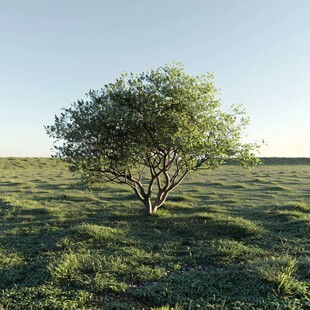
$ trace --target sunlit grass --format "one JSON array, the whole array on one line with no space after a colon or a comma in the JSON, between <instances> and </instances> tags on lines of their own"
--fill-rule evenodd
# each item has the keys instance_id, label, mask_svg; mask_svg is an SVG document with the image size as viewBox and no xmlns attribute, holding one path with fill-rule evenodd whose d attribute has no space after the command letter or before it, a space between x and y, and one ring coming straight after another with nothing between
<instances>
[{"instance_id":1,"label":"sunlit grass","mask_svg":"<svg viewBox=\"0 0 310 310\"><path fill-rule=\"evenodd\" d=\"M309 193L310 165L282 164L261 166L249 172L229 165L208 174L200 172L188 178L169 198L156 215L149 218L143 218L143 207L129 189L120 185L98 184L89 188L79 180L79 176L71 174L64 163L56 159L14 158L1 158L0 166L0 309L208 309L305 309L309 308L310 266L310 197Z\"/></svg>"}]
</instances>

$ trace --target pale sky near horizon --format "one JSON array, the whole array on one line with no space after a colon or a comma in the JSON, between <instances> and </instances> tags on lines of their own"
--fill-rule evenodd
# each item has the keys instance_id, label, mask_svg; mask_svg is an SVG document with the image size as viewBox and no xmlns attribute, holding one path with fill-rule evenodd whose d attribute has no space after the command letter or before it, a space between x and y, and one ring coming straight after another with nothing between
<instances>
[{"instance_id":1,"label":"pale sky near horizon","mask_svg":"<svg viewBox=\"0 0 310 310\"><path fill-rule=\"evenodd\" d=\"M217 87L221 89L222 106L226 111L232 103L243 102L251 121L247 131L249 141L265 139L268 145L261 148L260 156L310 157L310 0L304 0L113 0L0 0L0 156L51 156L52 141L46 134L43 126L53 123L54 115L59 114L62 107L67 107L78 99L84 99L89 89L99 89L105 84L114 81L122 71L138 73L177 60L183 62L186 72L195 75L210 72L214 73Z\"/></svg>"}]
</instances>

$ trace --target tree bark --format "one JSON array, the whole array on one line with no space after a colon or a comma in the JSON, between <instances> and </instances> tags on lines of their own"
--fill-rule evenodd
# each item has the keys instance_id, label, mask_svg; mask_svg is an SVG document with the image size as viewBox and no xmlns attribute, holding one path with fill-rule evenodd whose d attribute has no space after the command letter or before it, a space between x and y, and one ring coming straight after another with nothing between
<instances>
[{"instance_id":1,"label":"tree bark","mask_svg":"<svg viewBox=\"0 0 310 310\"><path fill-rule=\"evenodd\" d=\"M153 203L152 203L150 198L146 198L144 201L144 214L145 216L149 216L153 214L155 214L158 209L165 201L167 197L167 193L163 199L158 201L158 200Z\"/></svg>"},{"instance_id":2,"label":"tree bark","mask_svg":"<svg viewBox=\"0 0 310 310\"><path fill-rule=\"evenodd\" d=\"M144 202L144 214L145 216L149 216L153 214L153 207L150 199L148 198L146 198Z\"/></svg>"}]
</instances>

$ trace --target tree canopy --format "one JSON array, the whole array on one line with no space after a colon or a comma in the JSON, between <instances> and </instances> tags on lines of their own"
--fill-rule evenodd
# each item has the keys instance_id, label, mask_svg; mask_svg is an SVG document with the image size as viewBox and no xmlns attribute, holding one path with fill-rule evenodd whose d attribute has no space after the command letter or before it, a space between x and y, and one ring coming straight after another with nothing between
<instances>
[{"instance_id":1,"label":"tree canopy","mask_svg":"<svg viewBox=\"0 0 310 310\"><path fill-rule=\"evenodd\" d=\"M59 116L55 116L55 124L46 127L47 133L54 139L58 156L66 159L89 180L123 183L130 186L144 206L144 214L149 215L154 213L165 201L170 191L180 184L187 174L199 168L208 170L217 168L231 159L245 168L258 163L254 154L257 144L242 143L243 132L248 123L248 118L240 106L233 106L230 112L222 111L217 89L215 88L213 76L209 74L197 76L190 75L185 72L182 64L175 62L159 68L137 74L123 74L113 83L107 84L100 91L91 90L87 95L87 100L79 100L64 110Z\"/></svg>"}]
</instances>

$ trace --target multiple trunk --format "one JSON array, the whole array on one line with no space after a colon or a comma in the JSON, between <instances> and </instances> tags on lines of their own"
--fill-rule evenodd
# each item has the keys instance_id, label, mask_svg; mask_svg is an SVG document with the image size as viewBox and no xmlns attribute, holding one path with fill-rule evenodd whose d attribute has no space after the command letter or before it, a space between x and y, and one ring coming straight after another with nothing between
<instances>
[{"instance_id":1,"label":"multiple trunk","mask_svg":"<svg viewBox=\"0 0 310 310\"><path fill-rule=\"evenodd\" d=\"M139 177L135 177L130 173L126 174L125 181L124 183L128 184L134 191L137 197L144 205L144 215L149 216L156 213L157 209L164 203L170 191L171 191L181 183L190 170L184 161L183 162L175 151L164 151L155 153L148 157L144 163L149 169L149 178L148 182L143 181L140 173Z\"/></svg>"},{"instance_id":2,"label":"multiple trunk","mask_svg":"<svg viewBox=\"0 0 310 310\"><path fill-rule=\"evenodd\" d=\"M142 172L139 168L134 175L131 170L121 171L116 169L98 170L94 169L96 173L100 172L104 176L107 181L121 183L129 185L133 189L138 199L144 204L144 215L149 216L156 213L157 209L164 203L170 191L179 185L190 171L190 169L186 161L182 160L176 151L168 150L160 150L146 156L140 164L143 167L148 167L149 171L148 176L148 181L142 177Z\"/></svg>"},{"instance_id":3,"label":"multiple trunk","mask_svg":"<svg viewBox=\"0 0 310 310\"><path fill-rule=\"evenodd\" d=\"M146 198L144 201L144 215L147 216L151 215L156 213L157 209L164 203L167 197L168 193L166 193L165 197L162 199L158 201L159 200L155 200L152 204L152 202L150 198Z\"/></svg>"},{"instance_id":4,"label":"multiple trunk","mask_svg":"<svg viewBox=\"0 0 310 310\"><path fill-rule=\"evenodd\" d=\"M165 170L160 172L156 174L152 174L152 177L147 185L147 189L146 191L141 182L135 179L133 184L129 184L134 190L137 197L144 205L144 215L149 216L156 213L157 209L164 204L169 193L182 182L185 177L189 172L188 168L184 171L176 169L171 175ZM133 180L131 177L131 181Z\"/></svg>"}]
</instances>

